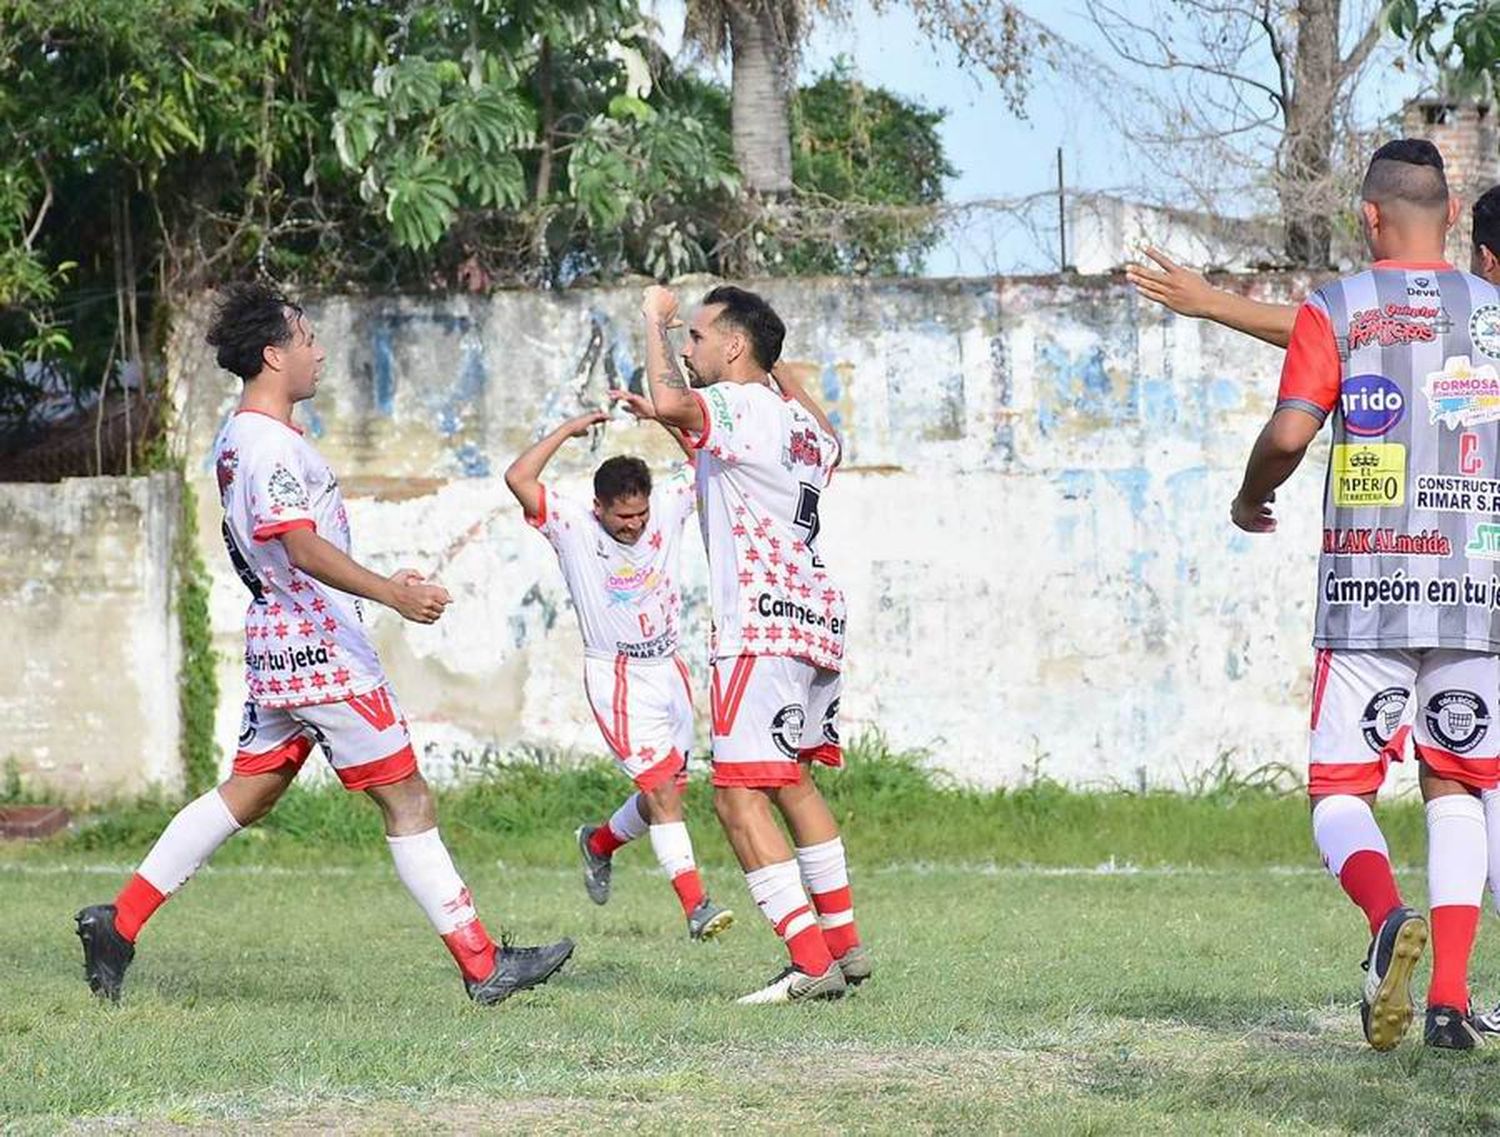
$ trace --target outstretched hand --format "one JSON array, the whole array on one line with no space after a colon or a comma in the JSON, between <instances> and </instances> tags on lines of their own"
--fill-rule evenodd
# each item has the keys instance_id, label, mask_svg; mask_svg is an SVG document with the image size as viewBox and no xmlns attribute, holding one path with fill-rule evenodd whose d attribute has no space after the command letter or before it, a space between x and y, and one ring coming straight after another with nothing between
<instances>
[{"instance_id":1,"label":"outstretched hand","mask_svg":"<svg viewBox=\"0 0 1500 1137\"><path fill-rule=\"evenodd\" d=\"M628 412L638 419L644 421L659 421L654 406L650 400L641 395L622 389L610 389L609 394L610 399L618 405L622 405Z\"/></svg>"},{"instance_id":2,"label":"outstretched hand","mask_svg":"<svg viewBox=\"0 0 1500 1137\"><path fill-rule=\"evenodd\" d=\"M1145 256L1160 267L1155 269L1141 264L1130 264L1125 268L1127 280L1144 296L1178 314L1190 317L1207 316L1214 290L1203 275L1181 266L1154 247L1144 249Z\"/></svg>"},{"instance_id":3,"label":"outstretched hand","mask_svg":"<svg viewBox=\"0 0 1500 1137\"><path fill-rule=\"evenodd\" d=\"M581 414L565 421L558 429L566 431L568 437L573 438L586 436L595 426L607 422L610 417L607 411L596 410Z\"/></svg>"}]
</instances>

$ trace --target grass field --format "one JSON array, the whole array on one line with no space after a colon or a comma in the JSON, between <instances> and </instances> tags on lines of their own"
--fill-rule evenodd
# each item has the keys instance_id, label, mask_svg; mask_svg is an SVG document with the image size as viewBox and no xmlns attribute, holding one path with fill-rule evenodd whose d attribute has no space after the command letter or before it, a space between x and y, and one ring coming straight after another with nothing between
<instances>
[{"instance_id":1,"label":"grass field","mask_svg":"<svg viewBox=\"0 0 1500 1137\"><path fill-rule=\"evenodd\" d=\"M143 848L132 845L150 810L112 813L104 825L44 847L0 853L0 1119L16 1131L140 1127L509 1131L1050 1132L1446 1132L1500 1129L1500 1050L1470 1057L1427 1052L1413 1040L1389 1056L1363 1047L1355 1007L1363 942L1359 918L1312 862L1303 801L1244 789L1181 799L1165 795L971 794L933 789L904 764L873 762L838 791L856 853L857 913L879 964L875 980L841 1004L739 1009L731 1000L778 969L781 957L701 810L695 830L712 890L742 917L721 945L691 945L645 846L620 853L611 905L589 905L571 863L566 797L614 790L604 775L528 775L509 784L510 821L470 829L495 785L447 796L460 862L486 916L525 940L571 934L580 947L553 985L489 1011L467 1005L449 960L388 868L362 803L331 793L299 793L268 837L239 839L147 928L123 1006L98 1005L85 991L70 916L81 904L108 898ZM1389 811L1391 843L1408 864L1421 860L1420 811L1406 804ZM1500 997L1500 955L1488 916L1475 960L1478 996ZM877 820L903 796L908 827L883 844ZM1419 900L1422 874L1406 870L1402 884Z\"/></svg>"}]
</instances>

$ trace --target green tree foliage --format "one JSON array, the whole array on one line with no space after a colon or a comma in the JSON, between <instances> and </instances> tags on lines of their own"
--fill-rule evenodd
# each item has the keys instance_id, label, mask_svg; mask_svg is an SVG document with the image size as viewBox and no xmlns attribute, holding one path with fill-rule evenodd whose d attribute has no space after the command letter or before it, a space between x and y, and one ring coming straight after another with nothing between
<instances>
[{"instance_id":1,"label":"green tree foliage","mask_svg":"<svg viewBox=\"0 0 1500 1137\"><path fill-rule=\"evenodd\" d=\"M230 276L264 271L299 288L482 289L498 284L563 285L637 272L663 277L691 270L735 271L737 247L765 240L767 220L747 210L730 150L727 93L695 76L676 71L656 46L638 0L350 0L293 5L251 0L0 0L0 135L13 141L0 177L0 375L0 397L27 398L22 363L46 358L63 367L78 387L96 387L126 360L150 360L160 345L172 296ZM818 81L797 101L798 180L816 217L835 205L920 205L936 200L947 172L934 131L939 117L836 74ZM814 243L802 231L770 235L776 271L901 270L914 267L931 229L860 219Z\"/></svg>"},{"instance_id":2,"label":"green tree foliage","mask_svg":"<svg viewBox=\"0 0 1500 1137\"><path fill-rule=\"evenodd\" d=\"M1497 72L1500 68L1500 0L1469 0L1420 3L1416 0L1393 0L1387 10L1388 26L1394 34L1408 42L1417 58L1432 61L1444 66L1446 79L1462 90L1485 89L1493 91Z\"/></svg>"}]
</instances>

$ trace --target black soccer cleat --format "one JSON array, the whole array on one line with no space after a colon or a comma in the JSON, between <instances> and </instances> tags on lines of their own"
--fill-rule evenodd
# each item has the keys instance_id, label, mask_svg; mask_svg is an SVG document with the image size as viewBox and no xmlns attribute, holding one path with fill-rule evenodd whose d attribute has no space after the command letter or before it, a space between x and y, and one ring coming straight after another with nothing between
<instances>
[{"instance_id":1,"label":"black soccer cleat","mask_svg":"<svg viewBox=\"0 0 1500 1137\"><path fill-rule=\"evenodd\" d=\"M1364 967L1367 972L1361 999L1361 1017L1366 1039L1376 1051L1387 1051L1399 1044L1415 1015L1410 989L1412 975L1427 943L1428 931L1426 920L1412 908L1399 907L1389 914L1372 940Z\"/></svg>"},{"instance_id":2,"label":"black soccer cleat","mask_svg":"<svg viewBox=\"0 0 1500 1137\"><path fill-rule=\"evenodd\" d=\"M589 845L590 838L599 827L585 825L574 832L583 862L584 880L588 896L597 906L606 904L610 895L612 868L612 858L599 856L592 851Z\"/></svg>"},{"instance_id":3,"label":"black soccer cleat","mask_svg":"<svg viewBox=\"0 0 1500 1137\"><path fill-rule=\"evenodd\" d=\"M1486 1036L1495 1035L1500 1035L1500 1004L1486 1014L1471 1014L1470 1018L1472 1024L1479 1033Z\"/></svg>"},{"instance_id":4,"label":"black soccer cleat","mask_svg":"<svg viewBox=\"0 0 1500 1137\"><path fill-rule=\"evenodd\" d=\"M1458 1050L1470 1050L1482 1048L1485 1044L1484 1038L1468 1014L1450 1006L1434 1006L1427 1009L1424 1036L1425 1045L1435 1049Z\"/></svg>"},{"instance_id":5,"label":"black soccer cleat","mask_svg":"<svg viewBox=\"0 0 1500 1137\"><path fill-rule=\"evenodd\" d=\"M85 978L96 996L118 1003L122 991L125 974L135 955L135 946L117 931L115 924L116 906L112 904L88 906L75 915L76 932L83 944Z\"/></svg>"},{"instance_id":6,"label":"black soccer cleat","mask_svg":"<svg viewBox=\"0 0 1500 1137\"><path fill-rule=\"evenodd\" d=\"M515 947L497 944L495 967L487 978L477 981L465 980L465 987L471 999L482 1006L498 1004L517 992L546 983L570 958L575 946L571 939L565 938L552 944L533 947Z\"/></svg>"}]
</instances>

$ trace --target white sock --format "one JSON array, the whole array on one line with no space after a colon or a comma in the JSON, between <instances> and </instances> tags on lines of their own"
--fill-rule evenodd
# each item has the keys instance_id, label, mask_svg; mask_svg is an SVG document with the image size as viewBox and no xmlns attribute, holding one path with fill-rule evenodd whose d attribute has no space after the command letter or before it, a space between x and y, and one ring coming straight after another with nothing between
<instances>
[{"instance_id":1,"label":"white sock","mask_svg":"<svg viewBox=\"0 0 1500 1137\"><path fill-rule=\"evenodd\" d=\"M425 913L439 934L444 936L478 918L471 895L458 874L436 827L417 834L387 838L398 876Z\"/></svg>"},{"instance_id":2,"label":"white sock","mask_svg":"<svg viewBox=\"0 0 1500 1137\"><path fill-rule=\"evenodd\" d=\"M651 825L649 829L650 841L659 864L671 880L682 874L695 868L695 860L688 831L684 822L679 822Z\"/></svg>"},{"instance_id":3,"label":"white sock","mask_svg":"<svg viewBox=\"0 0 1500 1137\"><path fill-rule=\"evenodd\" d=\"M628 843L644 835L650 826L644 815L639 792L631 795L615 812L609 820L608 826L615 837L621 844Z\"/></svg>"},{"instance_id":4,"label":"white sock","mask_svg":"<svg viewBox=\"0 0 1500 1137\"><path fill-rule=\"evenodd\" d=\"M1500 789L1483 791L1482 800L1486 822L1488 857L1488 881L1496 911L1500 913Z\"/></svg>"},{"instance_id":5,"label":"white sock","mask_svg":"<svg viewBox=\"0 0 1500 1137\"><path fill-rule=\"evenodd\" d=\"M1361 798L1350 795L1336 795L1322 798L1312 811L1313 835L1325 865L1334 877L1338 878L1346 861L1358 851L1375 851L1389 859L1388 847L1369 805Z\"/></svg>"},{"instance_id":6,"label":"white sock","mask_svg":"<svg viewBox=\"0 0 1500 1137\"><path fill-rule=\"evenodd\" d=\"M1426 803L1426 816L1429 842L1428 863L1429 907L1434 908L1452 906L1478 907L1482 901L1487 871L1485 808L1480 801L1467 794L1439 797Z\"/></svg>"},{"instance_id":7,"label":"white sock","mask_svg":"<svg viewBox=\"0 0 1500 1137\"><path fill-rule=\"evenodd\" d=\"M829 892L846 887L849 883L844 845L840 836L828 841L807 847L797 847L796 855L802 879L809 893L816 894Z\"/></svg>"},{"instance_id":8,"label":"white sock","mask_svg":"<svg viewBox=\"0 0 1500 1137\"><path fill-rule=\"evenodd\" d=\"M816 922L795 861L790 860L746 872L745 877L752 898L783 940L788 940Z\"/></svg>"},{"instance_id":9,"label":"white sock","mask_svg":"<svg viewBox=\"0 0 1500 1137\"><path fill-rule=\"evenodd\" d=\"M172 819L136 871L165 897L181 888L219 847L241 828L216 787L186 805Z\"/></svg>"}]
</instances>

